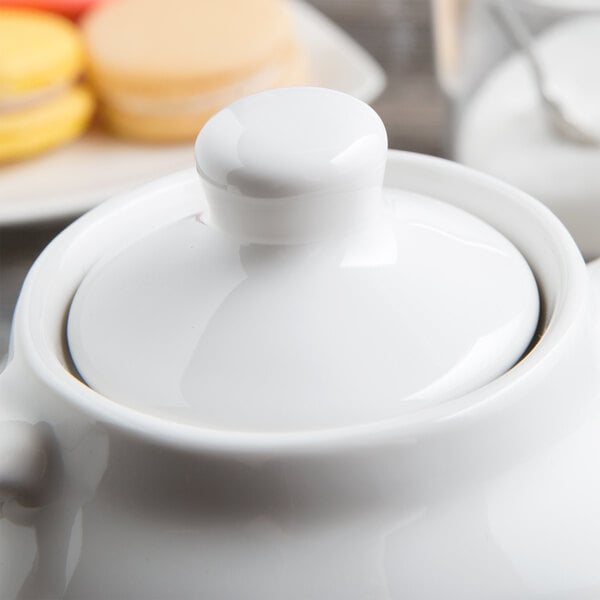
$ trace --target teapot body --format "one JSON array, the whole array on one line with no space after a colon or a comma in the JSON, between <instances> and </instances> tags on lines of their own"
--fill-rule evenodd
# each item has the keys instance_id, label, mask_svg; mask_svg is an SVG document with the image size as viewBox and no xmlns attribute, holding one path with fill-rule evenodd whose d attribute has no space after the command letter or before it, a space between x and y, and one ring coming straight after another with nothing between
<instances>
[{"instance_id":1,"label":"teapot body","mask_svg":"<svg viewBox=\"0 0 600 600\"><path fill-rule=\"evenodd\" d=\"M345 455L242 459L199 456L135 439L62 410L62 418L45 423L52 429L55 455L51 470L54 488L40 508L5 503L0 524L0 597L7 600L54 598L80 600L190 598L307 599L328 597L431 600L442 597L472 599L593 598L600 588L600 416L594 415L574 431L487 477L461 478L448 455L449 476L411 478L404 465L407 442L353 451ZM55 416L63 402L31 376L29 390L50 405Z\"/></svg>"},{"instance_id":2,"label":"teapot body","mask_svg":"<svg viewBox=\"0 0 600 600\"><path fill-rule=\"evenodd\" d=\"M2 427L29 426L32 437L22 454L39 468L37 485L7 478L6 461L0 463L0 492L4 493L0 521L0 599L5 600L54 598L85 600L227 598L308 600L325 598L430 600L442 598L481 599L594 598L600 591L600 344L593 285L572 241L552 215L527 197L495 181L437 159L392 152L388 164L387 184L403 183L423 192L447 188L447 200L472 208L504 228L530 261L545 299L539 343L515 368L491 383L463 397L392 420L349 429L288 434L211 431L142 414L96 394L77 377L64 345L64 322L73 294L87 270L110 249L200 209L194 175L183 173L136 194L112 201L89 213L60 236L38 260L27 279L15 314L9 362L0 380ZM494 193L505 200L501 210L481 198Z\"/></svg>"}]
</instances>

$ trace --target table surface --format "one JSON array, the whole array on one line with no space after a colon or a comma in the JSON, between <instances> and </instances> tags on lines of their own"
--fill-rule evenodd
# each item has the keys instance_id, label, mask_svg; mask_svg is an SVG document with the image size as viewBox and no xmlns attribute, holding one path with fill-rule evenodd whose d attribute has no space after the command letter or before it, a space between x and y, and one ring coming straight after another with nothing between
<instances>
[{"instance_id":1,"label":"table surface","mask_svg":"<svg viewBox=\"0 0 600 600\"><path fill-rule=\"evenodd\" d=\"M389 80L387 90L373 105L387 126L390 147L437 155L442 155L444 126L443 101L436 87L432 62L431 31L429 17L429 2L425 0L311 0L315 5L348 32L375 57L386 70ZM61 221L25 227L0 228L0 356L6 352L11 318L22 282L31 264L43 249L69 222Z\"/></svg>"}]
</instances>

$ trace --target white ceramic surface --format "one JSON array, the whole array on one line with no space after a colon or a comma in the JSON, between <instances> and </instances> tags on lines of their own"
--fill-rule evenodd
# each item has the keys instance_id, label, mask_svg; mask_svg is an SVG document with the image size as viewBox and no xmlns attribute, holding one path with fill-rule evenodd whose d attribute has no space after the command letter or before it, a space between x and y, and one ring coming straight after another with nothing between
<instances>
[{"instance_id":1,"label":"white ceramic surface","mask_svg":"<svg viewBox=\"0 0 600 600\"><path fill-rule=\"evenodd\" d=\"M576 11L596 11L600 9L600 0L519 0L520 2L538 7L548 8L554 11L562 12L567 14Z\"/></svg>"},{"instance_id":2,"label":"white ceramic surface","mask_svg":"<svg viewBox=\"0 0 600 600\"><path fill-rule=\"evenodd\" d=\"M183 168L192 167L194 163L189 144L169 146L155 146L129 143L106 135L99 131L92 131L78 142L33 160L7 166L0 166L0 225L9 225L75 216L84 212L113 195ZM385 76L381 68L367 52L330 20L313 7L299 0L291 2L298 35L307 51L316 84L346 92L368 102L376 98L385 87Z\"/></svg>"},{"instance_id":3,"label":"white ceramic surface","mask_svg":"<svg viewBox=\"0 0 600 600\"><path fill-rule=\"evenodd\" d=\"M457 397L492 380L514 365L530 344L539 323L538 289L528 265L513 245L482 221L432 198L394 189L381 190L388 148L384 124L370 107L347 95L328 90L298 87L268 91L239 100L213 117L198 136L196 156L206 195L196 191L207 207L202 217L191 217L159 231L101 262L85 277L74 298L68 325L69 349L79 373L92 388L120 403L166 417L215 429L276 432L336 428L379 421Z\"/></svg>"},{"instance_id":4,"label":"white ceramic surface","mask_svg":"<svg viewBox=\"0 0 600 600\"><path fill-rule=\"evenodd\" d=\"M139 412L94 392L73 374L64 342L65 322L73 296L89 269L115 250L198 213L203 206L195 173L182 173L94 209L61 234L40 257L29 274L16 309L9 362L0 379L0 407L3 431L0 466L0 599L151 600L175 599L318 600L325 598L352 600L509 600L590 600L600 595L600 329L598 321L600 262L587 269L566 230L546 208L508 185L446 161L390 151L384 186L431 198L473 214L505 236L523 254L537 279L544 307L537 345L512 369L486 385L454 399L379 423L312 432L236 432L185 425Z\"/></svg>"},{"instance_id":5,"label":"white ceramic surface","mask_svg":"<svg viewBox=\"0 0 600 600\"><path fill-rule=\"evenodd\" d=\"M454 152L456 159L471 167L487 172L523 189L546 204L567 226L587 260L600 257L600 201L600 148L570 143L558 137L546 121L526 57L517 52L493 70L466 106L455 134ZM590 132L600 135L600 79L597 66L597 56L600 51L600 16L594 15L566 20L548 30L536 40L535 46L547 79L550 93L564 104Z\"/></svg>"}]
</instances>

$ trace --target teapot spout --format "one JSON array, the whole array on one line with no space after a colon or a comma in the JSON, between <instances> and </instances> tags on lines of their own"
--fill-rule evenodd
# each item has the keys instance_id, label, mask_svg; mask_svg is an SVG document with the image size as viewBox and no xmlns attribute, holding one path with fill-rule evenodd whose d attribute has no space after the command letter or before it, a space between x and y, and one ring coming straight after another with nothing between
<instances>
[{"instance_id":1,"label":"teapot spout","mask_svg":"<svg viewBox=\"0 0 600 600\"><path fill-rule=\"evenodd\" d=\"M15 501L24 506L32 507L41 506L44 502L46 486L53 452L52 436L47 425L43 423L29 423L17 409L19 403L12 401L14 394L8 375L5 371L0 377L0 518L2 514L2 508L8 501Z\"/></svg>"}]
</instances>

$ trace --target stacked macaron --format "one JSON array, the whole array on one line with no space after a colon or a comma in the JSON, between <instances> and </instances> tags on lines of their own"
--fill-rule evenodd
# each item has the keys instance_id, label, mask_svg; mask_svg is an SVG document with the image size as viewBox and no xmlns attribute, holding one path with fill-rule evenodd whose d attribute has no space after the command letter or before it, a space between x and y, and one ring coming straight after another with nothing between
<instances>
[{"instance_id":1,"label":"stacked macaron","mask_svg":"<svg viewBox=\"0 0 600 600\"><path fill-rule=\"evenodd\" d=\"M241 96L272 87L307 83L305 58L296 41L287 5L282 0L135 0L117 0L99 5L83 18L82 27L90 58L90 77L99 97L101 119L108 128L117 134L135 139L155 142L192 140L209 117L220 108Z\"/></svg>"},{"instance_id":2,"label":"stacked macaron","mask_svg":"<svg viewBox=\"0 0 600 600\"><path fill-rule=\"evenodd\" d=\"M85 63L85 50L78 31L71 21L54 14L33 10L0 8L0 162L7 162L31 156L74 139L86 129L92 117L95 103L91 92L79 82Z\"/></svg>"},{"instance_id":3,"label":"stacked macaron","mask_svg":"<svg viewBox=\"0 0 600 600\"><path fill-rule=\"evenodd\" d=\"M95 101L89 89L79 81L89 61L88 77L100 102L101 123L118 135L142 141L165 142L193 140L208 118L225 105L242 96L272 87L309 83L305 56L296 39L286 0L168 0L111 0L0 0L0 163L25 158L75 139L87 128L93 116ZM81 28L65 17L76 18L82 15Z\"/></svg>"}]
</instances>

